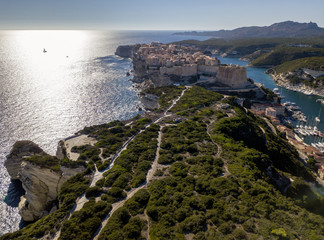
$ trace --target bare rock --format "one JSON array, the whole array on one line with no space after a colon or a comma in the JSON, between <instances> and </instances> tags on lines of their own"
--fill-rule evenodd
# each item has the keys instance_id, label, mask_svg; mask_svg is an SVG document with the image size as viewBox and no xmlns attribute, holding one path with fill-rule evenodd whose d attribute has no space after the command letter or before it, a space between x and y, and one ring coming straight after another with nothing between
<instances>
[{"instance_id":1,"label":"bare rock","mask_svg":"<svg viewBox=\"0 0 324 240\"><path fill-rule=\"evenodd\" d=\"M117 55L124 58L128 58L133 57L134 51L134 46L130 45L123 45L118 47L115 53L115 55Z\"/></svg>"},{"instance_id":2,"label":"bare rock","mask_svg":"<svg viewBox=\"0 0 324 240\"><path fill-rule=\"evenodd\" d=\"M51 169L36 164L26 160L26 157L30 157L34 155L38 155L43 156L48 155L41 148L31 141L21 141L16 143L7 158L5 165L12 179L17 179L21 181L23 187L26 192L19 204L19 212L25 221L34 221L47 215L57 207L56 205L59 189L66 180L80 172L84 171L84 167L74 168L62 167L58 170L55 171Z\"/></svg>"},{"instance_id":3,"label":"bare rock","mask_svg":"<svg viewBox=\"0 0 324 240\"><path fill-rule=\"evenodd\" d=\"M66 149L64 143L64 142L62 139L57 146L56 157L61 160L65 158L66 156Z\"/></svg>"},{"instance_id":4,"label":"bare rock","mask_svg":"<svg viewBox=\"0 0 324 240\"><path fill-rule=\"evenodd\" d=\"M40 155L45 155L46 153L36 144L31 141L17 141L13 146L13 147L4 164L12 180L13 179L19 179L18 174L20 170L23 157L27 157L32 156L37 154Z\"/></svg>"}]
</instances>

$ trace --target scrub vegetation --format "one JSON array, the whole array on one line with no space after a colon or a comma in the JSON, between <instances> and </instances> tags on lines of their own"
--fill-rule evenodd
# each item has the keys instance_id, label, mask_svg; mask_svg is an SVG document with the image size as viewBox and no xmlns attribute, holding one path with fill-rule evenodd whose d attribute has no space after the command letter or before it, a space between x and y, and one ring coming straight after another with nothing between
<instances>
[{"instance_id":1,"label":"scrub vegetation","mask_svg":"<svg viewBox=\"0 0 324 240\"><path fill-rule=\"evenodd\" d=\"M103 139L114 134L110 130L117 127L122 129L125 138L121 137L121 142L126 141L129 132L135 130L133 139L115 160L113 167L106 171L94 187L89 187L95 161L87 160L87 169L83 174L79 174L67 181L60 190L59 198L60 208L46 217L14 233L3 235L0 239L26 239L39 238L47 234L53 234L61 228L60 239L92 239L102 223L102 219L109 218L97 238L101 240L124 239L169 239L294 239L324 239L324 198L308 184L315 181L314 173L300 161L296 149L280 135L275 135L263 120L235 104L234 97L225 98L221 95L198 87L193 87L186 90L183 96L171 110L174 118L180 121L163 120L145 127L151 121L146 119L135 119L133 123L127 126L116 122L112 125L97 126L85 131L98 139ZM80 210L74 212L68 220L68 216L76 200L84 193L88 200ZM146 182L147 174L156 158L159 149L158 167L151 182ZM181 92L171 87L169 91L174 96L179 96ZM165 109L170 106L172 98L165 102ZM221 107L225 103L230 105L226 110ZM156 95L168 99L163 93ZM135 194L130 198L130 193L136 190ZM109 148L110 144L106 142L105 147ZM160 145L157 137L161 136Z\"/></svg>"}]
</instances>

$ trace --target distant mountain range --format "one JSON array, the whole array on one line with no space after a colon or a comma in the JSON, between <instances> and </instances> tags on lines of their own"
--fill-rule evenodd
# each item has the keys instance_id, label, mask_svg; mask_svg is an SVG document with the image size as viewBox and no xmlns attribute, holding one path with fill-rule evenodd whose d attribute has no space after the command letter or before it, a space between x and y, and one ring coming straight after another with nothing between
<instances>
[{"instance_id":1,"label":"distant mountain range","mask_svg":"<svg viewBox=\"0 0 324 240\"><path fill-rule=\"evenodd\" d=\"M207 31L197 32L198 31L184 32L179 32L174 35L180 35L203 36L207 36L230 39L231 38L263 38L286 37L303 37L324 36L324 28L320 28L317 24L312 22L308 23L301 23L290 21L286 21L284 22L276 23L269 26L260 27L258 26L247 27L243 27L232 30Z\"/></svg>"}]
</instances>

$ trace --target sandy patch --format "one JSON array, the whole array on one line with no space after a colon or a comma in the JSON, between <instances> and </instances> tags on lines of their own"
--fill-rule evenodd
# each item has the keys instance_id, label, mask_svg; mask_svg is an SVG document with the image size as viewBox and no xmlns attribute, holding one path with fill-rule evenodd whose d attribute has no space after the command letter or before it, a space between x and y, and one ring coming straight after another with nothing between
<instances>
[{"instance_id":1,"label":"sandy patch","mask_svg":"<svg viewBox=\"0 0 324 240\"><path fill-rule=\"evenodd\" d=\"M88 145L92 145L92 146L98 141L94 138L88 137L87 135L83 134L81 135L73 136L68 138L64 140L64 144L66 149L67 155L70 160L75 161L77 160L80 154L71 152L72 147L77 146Z\"/></svg>"}]
</instances>

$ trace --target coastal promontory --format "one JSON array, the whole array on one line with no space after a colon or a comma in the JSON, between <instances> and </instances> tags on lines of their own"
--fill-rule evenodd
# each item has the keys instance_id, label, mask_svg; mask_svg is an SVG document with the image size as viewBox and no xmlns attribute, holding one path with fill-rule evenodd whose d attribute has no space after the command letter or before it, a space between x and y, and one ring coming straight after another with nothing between
<instances>
[{"instance_id":1,"label":"coastal promontory","mask_svg":"<svg viewBox=\"0 0 324 240\"><path fill-rule=\"evenodd\" d=\"M25 195L21 197L21 200L19 204L19 211L22 217L26 221L34 221L49 214L49 212L53 211L58 207L57 202L58 191L65 181L76 174L83 171L85 167L80 167L72 168L61 165L58 159L45 153L38 145L30 141L17 141L14 145L10 153L7 157L5 164L11 179L20 181L25 192Z\"/></svg>"},{"instance_id":2,"label":"coastal promontory","mask_svg":"<svg viewBox=\"0 0 324 240\"><path fill-rule=\"evenodd\" d=\"M300 152L291 143L291 133L279 131L280 121L272 121L275 116L284 114L285 108L276 101L274 95L270 90L260 87L265 94L259 98L249 91L259 87L246 78L246 70L241 67L221 64L218 59L188 47L152 43L130 53L127 46L125 56L132 54L134 83L141 85L139 95L149 104L149 109L129 120L112 122L86 127L75 135L60 141L57 157L48 155L31 142L17 142L9 156L6 164L12 176L19 179L27 192L21 203L21 213L31 218L41 217L45 210L49 214L19 231L1 236L0 240L51 239L105 240L112 239L285 239L316 239L324 236L324 198L320 193L322 188L310 160L301 157ZM66 167L73 170L78 165L81 171L63 182ZM266 115L257 115L265 105ZM230 95L247 95L246 100ZM44 205L43 212L36 208ZM222 88L227 94L218 93ZM256 105L252 100L259 101Z\"/></svg>"},{"instance_id":3,"label":"coastal promontory","mask_svg":"<svg viewBox=\"0 0 324 240\"><path fill-rule=\"evenodd\" d=\"M197 86L164 86L144 90L158 100L153 110L127 121L117 121L84 128L77 136L63 140L60 144L64 155L78 154L77 159L84 161L87 167L83 172L68 179L61 187L57 198L59 208L32 224L14 233L2 235L1 240L15 239L22 240L35 238L48 239L174 239L265 239L269 238L276 239L284 235L288 239L324 236L323 198L316 190L319 186L316 182L316 175L299 156L298 152L270 122L253 114L248 109L241 106L237 98L223 95ZM48 158L46 174L54 174L58 169ZM41 169L41 160L32 156L27 165L34 164ZM28 176L18 172L18 176ZM21 152L18 148L12 152ZM46 188L37 187L42 191Z\"/></svg>"}]
</instances>

